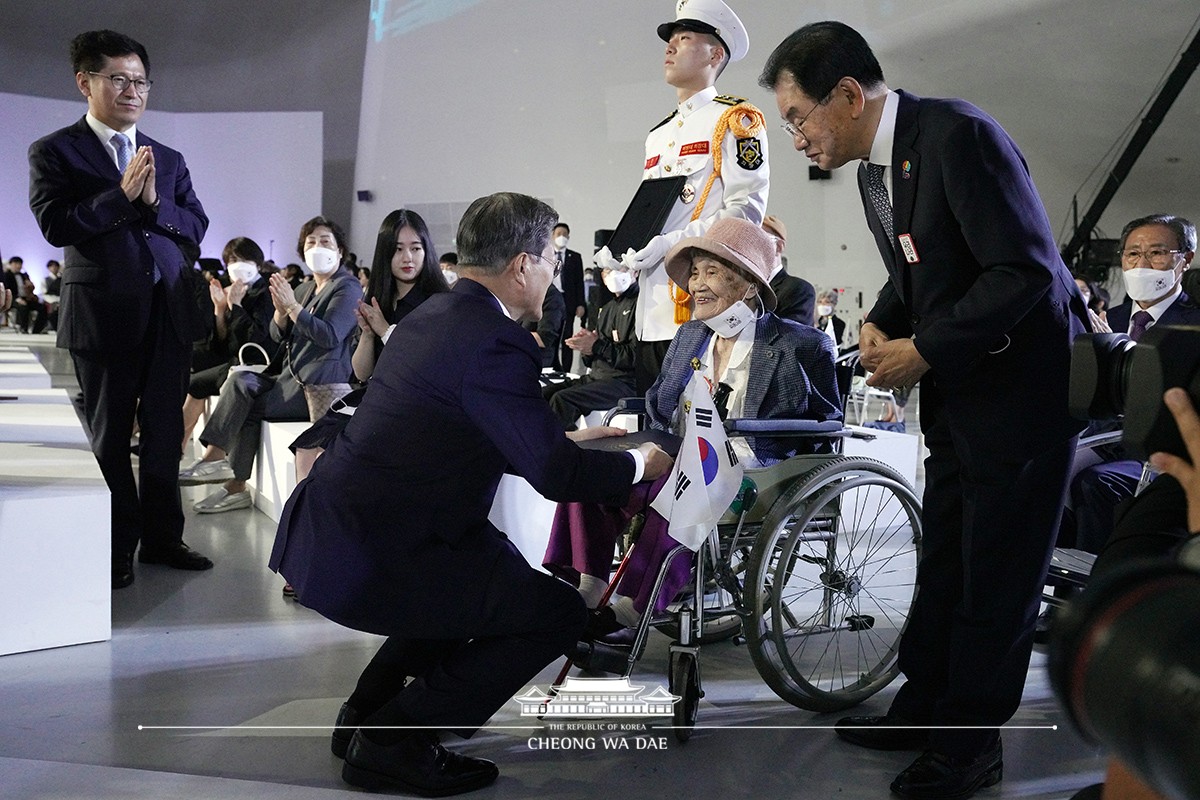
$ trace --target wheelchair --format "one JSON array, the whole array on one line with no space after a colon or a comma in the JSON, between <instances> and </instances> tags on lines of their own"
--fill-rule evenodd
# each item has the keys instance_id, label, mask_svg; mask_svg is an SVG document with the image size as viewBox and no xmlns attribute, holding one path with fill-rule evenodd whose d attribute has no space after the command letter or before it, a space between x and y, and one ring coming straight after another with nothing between
<instances>
[{"instance_id":1,"label":"wheelchair","mask_svg":"<svg viewBox=\"0 0 1200 800\"><path fill-rule=\"evenodd\" d=\"M777 696L806 711L833 712L856 705L884 687L898 674L898 648L917 589L916 579L922 539L920 502L909 483L892 467L871 458L841 455L841 441L852 436L874 438L834 422L738 419L725 422L728 436L816 437L831 443L832 454L800 455L763 469L747 470L740 493L697 553L680 544L671 550L658 573L654 595L658 595L673 558L693 558L692 583L663 615L653 615L653 601L628 645L584 642L563 668L558 684L572 666L630 676L654 626L673 638L669 652L669 692L681 699L674 705L673 728L680 743L690 739L703 693L699 655L700 645L732 637L748 647L755 669ZM605 419L638 411L641 398L620 403ZM622 574L620 565L609 586L616 587Z\"/></svg>"}]
</instances>

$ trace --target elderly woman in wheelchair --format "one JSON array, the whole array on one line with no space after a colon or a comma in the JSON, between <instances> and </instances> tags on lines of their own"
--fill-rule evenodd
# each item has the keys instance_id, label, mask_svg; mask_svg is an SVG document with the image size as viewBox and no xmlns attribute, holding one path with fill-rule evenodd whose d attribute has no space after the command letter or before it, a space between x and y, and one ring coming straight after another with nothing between
<instances>
[{"instance_id":1,"label":"elderly woman in wheelchair","mask_svg":"<svg viewBox=\"0 0 1200 800\"><path fill-rule=\"evenodd\" d=\"M833 345L819 330L775 317L776 299L769 283L775 257L773 240L759 227L737 217L717 221L704 236L681 240L666 257L666 268L673 281L691 296L694 318L680 327L667 352L660 375L646 395L646 411L652 428L678 430L682 408L680 397L696 369L703 373L722 418L789 419L840 422L843 414L835 374ZM668 522L648 505L667 480L666 476L651 484L639 484L623 509L576 503L559 505L544 562L547 569L577 586L593 612L587 636L600 637L637 624L653 600L655 613L660 613L688 581L691 559L674 558L658 586L660 569L677 542L667 534ZM774 464L795 455L828 449L827 440L754 436L730 439L740 461L749 468ZM610 604L600 605L608 589L615 543L632 517L644 514L644 525Z\"/></svg>"}]
</instances>

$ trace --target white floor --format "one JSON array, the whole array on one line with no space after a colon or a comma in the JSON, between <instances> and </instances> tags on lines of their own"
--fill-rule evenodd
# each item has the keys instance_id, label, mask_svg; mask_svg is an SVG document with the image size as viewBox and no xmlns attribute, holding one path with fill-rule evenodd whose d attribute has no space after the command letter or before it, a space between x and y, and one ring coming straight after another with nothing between
<instances>
[{"instance_id":1,"label":"white floor","mask_svg":"<svg viewBox=\"0 0 1200 800\"><path fill-rule=\"evenodd\" d=\"M253 510L189 517L185 541L217 562L213 571L189 574L138 565L135 585L114 594L112 642L0 657L0 798L284 798L296 800L349 796L328 746L328 727L379 639L339 627L280 595L281 580L265 568L275 529L268 517ZM868 752L841 743L827 728L836 716L805 713L777 699L757 675L745 650L728 642L704 647L701 659L706 696L700 707L698 728L690 742L679 745L668 731L640 731L624 735L629 749L540 749L529 741L548 735L511 705L472 741L451 745L498 762L502 776L494 786L473 795L480 798L721 797L885 799L889 780L911 760L912 755ZM1043 654L1035 653L1022 709L1004 733L1006 772L1001 786L980 793L980 798L1068 798L1077 788L1099 780L1104 760L1072 732L1046 684ZM666 683L667 639L656 632L632 682L652 686ZM51 347L52 339L3 333L0 338L35 345L59 385L71 385L69 361ZM862 713L882 713L895 686L864 703ZM556 663L531 682L544 689L558 669ZM184 490L186 500L199 498L205 487ZM649 748L666 736L666 749Z\"/></svg>"}]
</instances>

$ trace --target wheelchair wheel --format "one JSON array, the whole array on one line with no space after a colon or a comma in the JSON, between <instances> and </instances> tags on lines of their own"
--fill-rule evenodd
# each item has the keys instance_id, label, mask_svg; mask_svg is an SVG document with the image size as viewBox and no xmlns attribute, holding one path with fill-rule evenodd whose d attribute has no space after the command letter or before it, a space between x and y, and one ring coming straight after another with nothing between
<instances>
[{"instance_id":1,"label":"wheelchair wheel","mask_svg":"<svg viewBox=\"0 0 1200 800\"><path fill-rule=\"evenodd\" d=\"M761 676L780 697L801 708L819 712L837 711L857 704L888 684L898 672L897 651L917 589L916 578L921 542L920 505L911 487L893 468L872 459L840 456L808 472L780 496L766 515L752 552L745 583L746 601L752 613L746 632L752 658Z\"/></svg>"},{"instance_id":2,"label":"wheelchair wheel","mask_svg":"<svg viewBox=\"0 0 1200 800\"><path fill-rule=\"evenodd\" d=\"M689 740L697 718L699 701L702 694L700 689L698 664L694 653L682 651L678 652L672 651L670 658L669 691L680 698L675 704L673 711L673 722L676 739L681 743Z\"/></svg>"}]
</instances>

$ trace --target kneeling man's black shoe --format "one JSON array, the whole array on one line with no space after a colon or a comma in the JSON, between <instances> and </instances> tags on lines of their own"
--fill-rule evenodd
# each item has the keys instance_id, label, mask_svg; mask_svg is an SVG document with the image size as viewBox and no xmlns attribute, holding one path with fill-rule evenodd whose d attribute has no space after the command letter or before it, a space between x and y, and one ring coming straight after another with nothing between
<instances>
[{"instance_id":1,"label":"kneeling man's black shoe","mask_svg":"<svg viewBox=\"0 0 1200 800\"><path fill-rule=\"evenodd\" d=\"M929 746L928 730L921 728L914 728L912 723L899 716L889 714L882 716L851 716L840 719L835 726L835 731L840 738L855 745L871 749L888 751L907 750L922 750Z\"/></svg>"},{"instance_id":2,"label":"kneeling man's black shoe","mask_svg":"<svg viewBox=\"0 0 1200 800\"><path fill-rule=\"evenodd\" d=\"M415 731L396 744L386 746L373 743L360 730L355 732L346 755L342 775L344 782L370 791L401 790L429 797L456 795L488 786L497 779L499 772L494 762L465 756L441 747L436 735L427 731Z\"/></svg>"},{"instance_id":3,"label":"kneeling man's black shoe","mask_svg":"<svg viewBox=\"0 0 1200 800\"><path fill-rule=\"evenodd\" d=\"M342 759L346 757L352 738L362 720L362 716L357 709L347 703L343 703L337 716L331 738L331 752L337 757Z\"/></svg>"},{"instance_id":4,"label":"kneeling man's black shoe","mask_svg":"<svg viewBox=\"0 0 1200 800\"><path fill-rule=\"evenodd\" d=\"M1003 768L1001 743L998 738L993 745L976 757L959 758L928 750L919 757L893 781L890 788L893 793L907 800L965 800L981 789L1001 782Z\"/></svg>"}]
</instances>

